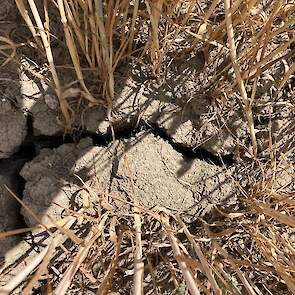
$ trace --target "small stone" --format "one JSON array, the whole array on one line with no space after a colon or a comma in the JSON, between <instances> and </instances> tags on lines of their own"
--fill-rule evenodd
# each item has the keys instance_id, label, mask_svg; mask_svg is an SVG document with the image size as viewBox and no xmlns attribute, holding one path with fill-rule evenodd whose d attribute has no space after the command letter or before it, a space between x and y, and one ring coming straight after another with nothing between
<instances>
[{"instance_id":1,"label":"small stone","mask_svg":"<svg viewBox=\"0 0 295 295\"><path fill-rule=\"evenodd\" d=\"M33 117L33 121L34 135L41 135L52 136L59 135L63 134L64 130L63 126L59 123L58 118L59 114L57 110L55 110L51 109L45 102L42 98L37 101L31 109L30 111Z\"/></svg>"},{"instance_id":2,"label":"small stone","mask_svg":"<svg viewBox=\"0 0 295 295\"><path fill-rule=\"evenodd\" d=\"M56 110L58 108L59 104L58 100L56 96L52 94L45 94L44 96L45 102L48 107L53 110Z\"/></svg>"}]
</instances>

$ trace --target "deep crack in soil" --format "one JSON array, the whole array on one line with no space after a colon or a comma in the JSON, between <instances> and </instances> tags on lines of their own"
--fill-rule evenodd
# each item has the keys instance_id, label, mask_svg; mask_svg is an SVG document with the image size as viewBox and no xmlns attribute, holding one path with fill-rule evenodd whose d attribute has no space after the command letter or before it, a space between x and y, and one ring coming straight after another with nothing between
<instances>
[{"instance_id":1,"label":"deep crack in soil","mask_svg":"<svg viewBox=\"0 0 295 295\"><path fill-rule=\"evenodd\" d=\"M235 163L233 155L217 156L203 148L200 147L192 148L180 143L174 142L171 137L167 134L165 130L153 123L141 121L137 126L126 124L126 127L120 128L120 130L115 132L115 140L128 139L143 131L151 133L156 136L161 138L172 146L173 149L179 153L185 158L190 159L198 159L217 166L229 167ZM41 148L56 148L65 143L77 143L82 139L88 137L92 139L94 145L99 146L106 147L114 140L110 131L105 135L100 135L89 132L76 130L72 134L68 134L52 136L38 135L40 136L29 136L25 143L20 148L20 152L25 153L27 152L30 159L37 155ZM32 127L29 127L29 134L32 134Z\"/></svg>"}]
</instances>

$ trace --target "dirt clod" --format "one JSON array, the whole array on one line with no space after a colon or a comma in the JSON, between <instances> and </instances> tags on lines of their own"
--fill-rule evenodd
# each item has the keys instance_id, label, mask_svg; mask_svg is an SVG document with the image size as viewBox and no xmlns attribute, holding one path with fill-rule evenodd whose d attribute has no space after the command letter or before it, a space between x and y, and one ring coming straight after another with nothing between
<instances>
[{"instance_id":1,"label":"dirt clod","mask_svg":"<svg viewBox=\"0 0 295 295\"><path fill-rule=\"evenodd\" d=\"M49 222L47 215L50 214L51 218L58 220L66 209L75 207L79 202L77 198L83 185L75 175L79 175L84 181L91 180L99 181L96 190L97 194L106 193L116 194L123 201L116 204L119 211L124 209L124 201L132 201L136 197L145 206L149 208L156 206L169 208L182 213L199 214L211 204L218 203L223 199L231 196L233 190L222 168L212 165L197 159L185 159L166 142L160 138L148 133L141 133L136 136L127 140L116 141L107 147L97 147L93 146L90 139L84 139L78 144L65 144L54 150L45 149L32 161L26 164L20 174L27 180L24 195L24 202L36 213L44 223ZM29 227L37 222L24 210L21 210Z\"/></svg>"}]
</instances>

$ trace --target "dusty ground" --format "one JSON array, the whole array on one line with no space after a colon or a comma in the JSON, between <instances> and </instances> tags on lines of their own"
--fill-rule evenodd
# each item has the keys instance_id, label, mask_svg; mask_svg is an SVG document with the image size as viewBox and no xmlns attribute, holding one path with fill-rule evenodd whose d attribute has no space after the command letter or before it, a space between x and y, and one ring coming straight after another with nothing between
<instances>
[{"instance_id":1,"label":"dusty ground","mask_svg":"<svg viewBox=\"0 0 295 295\"><path fill-rule=\"evenodd\" d=\"M20 51L17 63L7 65L0 72L0 190L0 231L7 231L23 226L33 226L40 222L45 224L58 220L70 210L79 210L82 205L81 189L83 185L80 179L95 184L95 192L99 195L112 194L123 200L130 201L135 197L147 208L164 207L181 214L186 221L191 222L197 217L205 218L216 204L224 204L235 209L237 197L233 176L239 178L243 187L248 188L244 170L249 168L246 151L250 141L241 108L236 101L228 103L219 100L219 95L208 86L211 72L204 74L206 64L201 53L185 56L180 60L170 62L165 81L156 81L146 74L148 70L135 64L119 73L112 122L107 119L106 109L99 106L86 107L80 103L79 94L74 91L70 94L76 114L73 135L64 138L62 119L52 87L29 74L32 69L43 73L42 64L38 57L25 56L25 49ZM280 153L294 148L294 111L279 106L273 113L273 130ZM26 248L23 241L13 252L12 247L20 238L9 238L0 244L2 260L0 271L6 270L14 258L22 255ZM264 109L255 117L260 151L262 156L268 145L268 109ZM0 23L7 36L14 37L15 27L14 12L7 1L0 1L7 4L0 9ZM292 162L288 159L289 168L278 174L274 187L283 187L294 191L294 169ZM26 208L21 208L4 186L8 185L37 216L33 216ZM130 209L127 204L116 200L113 205L119 213ZM96 215L95 200L90 205L90 214ZM111 140L111 123L117 135L116 141ZM266 78L266 85L260 85L262 93L267 84ZM21 152L31 149L24 157ZM241 164L240 158L245 159L245 164ZM71 72L65 79L71 79ZM130 189L130 178L133 184Z\"/></svg>"}]
</instances>

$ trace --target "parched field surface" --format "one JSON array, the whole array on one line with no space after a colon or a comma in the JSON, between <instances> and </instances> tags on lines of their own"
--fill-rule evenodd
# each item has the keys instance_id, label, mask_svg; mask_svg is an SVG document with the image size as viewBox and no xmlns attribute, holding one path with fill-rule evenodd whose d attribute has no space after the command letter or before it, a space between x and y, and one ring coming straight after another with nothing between
<instances>
[{"instance_id":1,"label":"parched field surface","mask_svg":"<svg viewBox=\"0 0 295 295\"><path fill-rule=\"evenodd\" d=\"M204 0L89 1L79 0L17 1L0 0L0 294L260 294L295 294L294 262L295 258L294 178L295 118L294 56L295 40L294 19L295 3L291 0L208 1Z\"/></svg>"}]
</instances>

